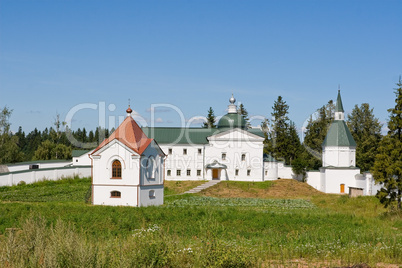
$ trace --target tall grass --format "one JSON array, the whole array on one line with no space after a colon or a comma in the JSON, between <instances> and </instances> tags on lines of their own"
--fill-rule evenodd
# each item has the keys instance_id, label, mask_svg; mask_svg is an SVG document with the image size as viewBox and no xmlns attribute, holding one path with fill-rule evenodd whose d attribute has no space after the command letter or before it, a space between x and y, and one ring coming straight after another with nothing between
<instances>
[{"instance_id":1,"label":"tall grass","mask_svg":"<svg viewBox=\"0 0 402 268\"><path fill-rule=\"evenodd\" d=\"M23 223L21 229L9 230L0 240L0 263L5 267L252 267L255 263L253 257L246 253L246 248L226 244L222 241L212 239L207 241L199 240L189 246L178 236L169 234L163 229L155 225L149 228L141 228L136 230L129 236L105 240L89 239L84 233L75 231L74 226L59 220L53 225L47 226L46 221L42 216L32 215Z\"/></svg>"},{"instance_id":2,"label":"tall grass","mask_svg":"<svg viewBox=\"0 0 402 268\"><path fill-rule=\"evenodd\" d=\"M186 267L229 267L290 266L301 260L312 267L323 266L338 266L365 263L375 266L379 263L402 263L402 221L400 215L383 213L381 209L376 212L364 213L365 208L369 210L377 206L376 199L364 198L351 199L346 197L332 196L319 197L311 201L294 199L216 198L188 195L166 197L164 206L140 208L126 207L94 206L83 203L89 181L82 185L81 194L58 202L46 200L42 192L53 191L54 185L45 183L40 186L32 186L39 194L35 196L35 190L25 197L20 193L17 202L4 201L0 203L0 267ZM69 196L69 188L73 192L83 181L60 182L57 187L72 186L64 188L62 195ZM24 186L16 186L1 190L0 195L10 192L26 191ZM42 200L36 202L26 200Z\"/></svg>"}]
</instances>

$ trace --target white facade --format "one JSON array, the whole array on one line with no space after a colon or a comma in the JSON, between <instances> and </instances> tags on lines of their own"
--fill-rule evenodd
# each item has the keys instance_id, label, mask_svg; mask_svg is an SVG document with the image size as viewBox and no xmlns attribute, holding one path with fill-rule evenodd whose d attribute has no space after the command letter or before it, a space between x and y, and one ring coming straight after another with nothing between
<instances>
[{"instance_id":1,"label":"white facade","mask_svg":"<svg viewBox=\"0 0 402 268\"><path fill-rule=\"evenodd\" d=\"M240 180L261 181L264 179L263 166L263 142L264 138L248 132L239 128L235 128L220 133L207 138L209 144L167 144L169 145L161 144L161 148L168 156L166 160L166 180L208 180L212 179L231 180ZM221 167L211 168L207 166L215 161L221 163Z\"/></svg>"}]
</instances>

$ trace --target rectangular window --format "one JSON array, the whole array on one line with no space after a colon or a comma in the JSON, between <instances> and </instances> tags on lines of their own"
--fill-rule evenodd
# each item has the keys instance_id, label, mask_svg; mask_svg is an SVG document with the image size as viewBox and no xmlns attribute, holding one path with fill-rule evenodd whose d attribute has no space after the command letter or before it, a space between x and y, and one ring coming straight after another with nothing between
<instances>
[{"instance_id":1,"label":"rectangular window","mask_svg":"<svg viewBox=\"0 0 402 268\"><path fill-rule=\"evenodd\" d=\"M181 170L177 170L176 173L177 176L181 176Z\"/></svg>"},{"instance_id":2,"label":"rectangular window","mask_svg":"<svg viewBox=\"0 0 402 268\"><path fill-rule=\"evenodd\" d=\"M187 149L183 149L183 155L187 155Z\"/></svg>"},{"instance_id":3,"label":"rectangular window","mask_svg":"<svg viewBox=\"0 0 402 268\"><path fill-rule=\"evenodd\" d=\"M197 170L197 176L201 176L201 170Z\"/></svg>"},{"instance_id":4,"label":"rectangular window","mask_svg":"<svg viewBox=\"0 0 402 268\"><path fill-rule=\"evenodd\" d=\"M235 176L238 176L239 174L239 169L236 169L235 172Z\"/></svg>"},{"instance_id":5,"label":"rectangular window","mask_svg":"<svg viewBox=\"0 0 402 268\"><path fill-rule=\"evenodd\" d=\"M172 153L172 148L169 148L168 150L168 154L171 155Z\"/></svg>"},{"instance_id":6,"label":"rectangular window","mask_svg":"<svg viewBox=\"0 0 402 268\"><path fill-rule=\"evenodd\" d=\"M171 169L167 170L167 176L171 176L171 170L169 170Z\"/></svg>"},{"instance_id":7,"label":"rectangular window","mask_svg":"<svg viewBox=\"0 0 402 268\"><path fill-rule=\"evenodd\" d=\"M202 149L198 149L198 154L201 155L202 153Z\"/></svg>"},{"instance_id":8,"label":"rectangular window","mask_svg":"<svg viewBox=\"0 0 402 268\"><path fill-rule=\"evenodd\" d=\"M268 173L267 169L265 172L265 175L269 174Z\"/></svg>"},{"instance_id":9,"label":"rectangular window","mask_svg":"<svg viewBox=\"0 0 402 268\"><path fill-rule=\"evenodd\" d=\"M222 153L222 160L226 160L226 153Z\"/></svg>"},{"instance_id":10,"label":"rectangular window","mask_svg":"<svg viewBox=\"0 0 402 268\"><path fill-rule=\"evenodd\" d=\"M187 171L186 170L187 176L191 176L191 170L189 169Z\"/></svg>"},{"instance_id":11,"label":"rectangular window","mask_svg":"<svg viewBox=\"0 0 402 268\"><path fill-rule=\"evenodd\" d=\"M245 161L246 160L246 156L247 155L243 154L241 156L241 161Z\"/></svg>"},{"instance_id":12,"label":"rectangular window","mask_svg":"<svg viewBox=\"0 0 402 268\"><path fill-rule=\"evenodd\" d=\"M247 170L247 176L250 176L251 172L251 170Z\"/></svg>"}]
</instances>

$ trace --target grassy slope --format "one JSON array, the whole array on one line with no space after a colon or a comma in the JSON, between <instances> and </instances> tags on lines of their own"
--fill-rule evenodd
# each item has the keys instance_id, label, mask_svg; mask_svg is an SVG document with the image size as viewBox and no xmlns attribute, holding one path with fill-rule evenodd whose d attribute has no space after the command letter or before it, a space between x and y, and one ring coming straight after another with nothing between
<instances>
[{"instance_id":1,"label":"grassy slope","mask_svg":"<svg viewBox=\"0 0 402 268\"><path fill-rule=\"evenodd\" d=\"M58 182L43 182L31 185L7 187L0 187L0 234L4 234L6 228L22 226L23 222L33 214L41 214L46 220L48 225L60 219L64 222L70 222L89 237L95 237L100 240L107 240L113 237L125 239L137 229L156 225L168 232L169 236L180 237L180 243L195 246L204 241L221 241L257 249L253 254L265 260L304 258L318 260L337 260L341 259L347 263L377 263L381 261L396 263L402 262L402 221L400 216L393 217L383 216L385 211L374 197L348 198L344 196L323 194L302 183L291 180L258 183L246 182L223 182L200 193L204 196L184 195L167 197L165 206L144 208L94 206L83 203L90 184L90 179L76 180L71 179ZM167 182L166 195L183 192L202 182ZM278 201L259 201L253 198L273 198ZM304 207L299 205L304 202L314 205ZM282 201L284 198L307 200ZM213 196L231 198L215 200ZM250 199L233 199L233 197L241 198L246 197Z\"/></svg>"},{"instance_id":2,"label":"grassy slope","mask_svg":"<svg viewBox=\"0 0 402 268\"><path fill-rule=\"evenodd\" d=\"M202 184L206 182L207 181L165 181L165 192L164 190L165 196L166 196L178 194L183 193Z\"/></svg>"}]
</instances>

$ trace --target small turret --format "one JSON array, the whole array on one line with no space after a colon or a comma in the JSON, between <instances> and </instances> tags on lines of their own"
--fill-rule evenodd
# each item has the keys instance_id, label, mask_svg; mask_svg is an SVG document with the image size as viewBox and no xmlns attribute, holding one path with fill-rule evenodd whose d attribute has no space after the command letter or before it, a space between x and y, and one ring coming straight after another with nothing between
<instances>
[{"instance_id":1,"label":"small turret","mask_svg":"<svg viewBox=\"0 0 402 268\"><path fill-rule=\"evenodd\" d=\"M344 120L344 111L342 102L340 92L340 90L338 90L338 94L337 99L335 110L335 116L334 120Z\"/></svg>"}]
</instances>

